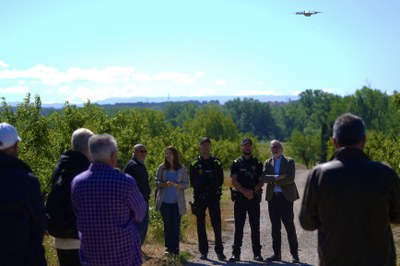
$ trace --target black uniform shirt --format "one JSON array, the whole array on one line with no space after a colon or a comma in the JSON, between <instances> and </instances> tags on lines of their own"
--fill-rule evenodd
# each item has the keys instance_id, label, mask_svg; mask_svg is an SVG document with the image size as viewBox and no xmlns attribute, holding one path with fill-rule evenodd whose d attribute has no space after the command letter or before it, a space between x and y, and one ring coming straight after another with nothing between
<instances>
[{"instance_id":1,"label":"black uniform shirt","mask_svg":"<svg viewBox=\"0 0 400 266\"><path fill-rule=\"evenodd\" d=\"M246 159L242 156L234 160L231 166L231 176L235 174L240 185L248 189L253 189L259 182L259 177L261 176L263 167L262 163L255 157L249 158L251 159Z\"/></svg>"},{"instance_id":2,"label":"black uniform shirt","mask_svg":"<svg viewBox=\"0 0 400 266\"><path fill-rule=\"evenodd\" d=\"M212 157L205 159L200 156L191 162L190 167L190 182L194 189L195 194L212 194L219 193L223 182L223 171L221 162L218 158Z\"/></svg>"}]
</instances>

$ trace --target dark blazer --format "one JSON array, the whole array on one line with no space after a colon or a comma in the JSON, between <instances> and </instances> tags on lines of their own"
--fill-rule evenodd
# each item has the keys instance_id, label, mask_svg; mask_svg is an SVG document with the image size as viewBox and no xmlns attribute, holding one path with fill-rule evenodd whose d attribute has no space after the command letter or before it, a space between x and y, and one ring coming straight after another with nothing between
<instances>
[{"instance_id":1,"label":"dark blazer","mask_svg":"<svg viewBox=\"0 0 400 266\"><path fill-rule=\"evenodd\" d=\"M282 156L280 166L279 174L280 176L279 180L275 180L274 167L274 162L273 158L267 159L264 164L264 169L262 175L262 181L268 183L267 187L266 198L267 202L271 200L274 192L275 184L280 186L283 194L286 199L290 202L292 202L299 199L299 194L296 185L294 181L295 177L295 163L293 159L289 157ZM269 182L273 181L273 184L269 183Z\"/></svg>"},{"instance_id":2,"label":"dark blazer","mask_svg":"<svg viewBox=\"0 0 400 266\"><path fill-rule=\"evenodd\" d=\"M361 149L348 147L338 149L329 162L318 165L310 171L304 193L299 221L302 227L307 230L313 230L318 229L318 249L321 266L328 265L396 265L396 250L393 239L390 223L400 224L400 179L395 171L383 163L371 161Z\"/></svg>"}]
</instances>

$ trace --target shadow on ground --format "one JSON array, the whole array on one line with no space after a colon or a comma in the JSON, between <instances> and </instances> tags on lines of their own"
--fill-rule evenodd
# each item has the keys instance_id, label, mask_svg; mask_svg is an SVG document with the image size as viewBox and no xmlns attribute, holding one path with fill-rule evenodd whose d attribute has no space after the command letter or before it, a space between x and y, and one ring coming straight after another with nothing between
<instances>
[{"instance_id":1,"label":"shadow on ground","mask_svg":"<svg viewBox=\"0 0 400 266\"><path fill-rule=\"evenodd\" d=\"M218 261L210 259L208 259L203 262L205 263L197 262L185 262L184 265L187 266L198 266L219 265L261 265L282 266L294 265L303 266L314 266L314 265L306 263L299 263L295 264L290 262L283 261L277 262L272 262L266 261L262 262L248 261L233 262L223 261Z\"/></svg>"}]
</instances>

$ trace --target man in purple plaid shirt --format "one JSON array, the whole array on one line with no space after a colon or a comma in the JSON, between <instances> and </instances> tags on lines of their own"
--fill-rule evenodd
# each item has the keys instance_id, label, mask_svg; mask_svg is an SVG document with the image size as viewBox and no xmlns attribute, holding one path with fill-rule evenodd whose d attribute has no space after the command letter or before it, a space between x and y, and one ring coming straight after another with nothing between
<instances>
[{"instance_id":1,"label":"man in purple plaid shirt","mask_svg":"<svg viewBox=\"0 0 400 266\"><path fill-rule=\"evenodd\" d=\"M110 134L93 135L89 140L89 148L93 161L88 170L80 174L73 179L71 190L73 207L77 218L77 225L81 242L80 251L81 265L127 266L134 265L141 265L141 243L136 223L142 220L145 214L146 204L134 179L114 168L117 164L117 145L115 140Z\"/></svg>"}]
</instances>

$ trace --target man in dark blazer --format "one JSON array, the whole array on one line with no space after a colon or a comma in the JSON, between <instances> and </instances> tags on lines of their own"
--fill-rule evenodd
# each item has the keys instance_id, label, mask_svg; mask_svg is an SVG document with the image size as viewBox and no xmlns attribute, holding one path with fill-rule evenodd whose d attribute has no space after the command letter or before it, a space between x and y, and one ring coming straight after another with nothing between
<instances>
[{"instance_id":1,"label":"man in dark blazer","mask_svg":"<svg viewBox=\"0 0 400 266\"><path fill-rule=\"evenodd\" d=\"M273 247L274 255L266 259L269 261L281 261L281 221L284 225L287 232L291 254L293 258L293 263L298 263L300 262L298 254L298 243L294 221L293 202L299 198L299 194L296 185L294 181L295 177L295 163L292 158L283 156L283 146L277 139L270 142L270 146L272 157L265 161L264 168L261 180L267 183L266 199L268 202L268 208L271 225Z\"/></svg>"}]
</instances>

